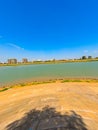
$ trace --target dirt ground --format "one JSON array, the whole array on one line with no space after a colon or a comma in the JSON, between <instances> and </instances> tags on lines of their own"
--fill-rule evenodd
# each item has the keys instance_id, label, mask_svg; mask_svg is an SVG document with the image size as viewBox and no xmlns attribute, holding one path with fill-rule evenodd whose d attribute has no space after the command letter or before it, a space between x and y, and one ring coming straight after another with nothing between
<instances>
[{"instance_id":1,"label":"dirt ground","mask_svg":"<svg viewBox=\"0 0 98 130\"><path fill-rule=\"evenodd\" d=\"M10 124L17 120L21 119L24 115L26 113L33 109L40 110L48 105L50 107L52 107L56 109L56 111L61 112L59 113L63 114L66 112L74 111L82 117L84 122L86 125L87 130L98 130L98 83L76 82L71 82L61 83L57 82L55 83L51 83L35 85L22 87L16 87L3 92L0 92L0 130L6 130L6 127Z\"/></svg>"}]
</instances>

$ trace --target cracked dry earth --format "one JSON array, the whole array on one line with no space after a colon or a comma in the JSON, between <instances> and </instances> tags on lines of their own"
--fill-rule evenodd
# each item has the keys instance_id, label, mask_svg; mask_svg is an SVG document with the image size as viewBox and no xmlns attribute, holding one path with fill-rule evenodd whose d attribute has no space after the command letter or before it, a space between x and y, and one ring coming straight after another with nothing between
<instances>
[{"instance_id":1,"label":"cracked dry earth","mask_svg":"<svg viewBox=\"0 0 98 130\"><path fill-rule=\"evenodd\" d=\"M13 88L6 91L0 93L0 130L6 130L6 126L7 126L13 122L22 118L24 115L26 113L33 109L40 110L46 106L52 107L56 109L56 111L57 111L63 114L66 112L74 111L82 117L84 122L86 125L87 130L98 130L98 83L85 83L87 82L73 83L70 82L66 83L62 83L56 82L58 83L52 83L35 85L22 87L18 88L20 87Z\"/></svg>"}]
</instances>

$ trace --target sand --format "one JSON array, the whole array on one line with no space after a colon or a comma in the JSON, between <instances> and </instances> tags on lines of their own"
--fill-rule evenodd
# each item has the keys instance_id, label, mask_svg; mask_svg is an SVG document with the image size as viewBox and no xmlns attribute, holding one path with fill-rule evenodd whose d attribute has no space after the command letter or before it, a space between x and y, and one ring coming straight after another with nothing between
<instances>
[{"instance_id":1,"label":"sand","mask_svg":"<svg viewBox=\"0 0 98 130\"><path fill-rule=\"evenodd\" d=\"M35 85L22 87L16 87L3 92L0 92L0 130L6 130L6 126L11 123L17 120L22 118L24 115L26 113L33 109L40 110L44 107L48 105L50 107L52 107L56 109L56 111L63 113L71 111L74 111L82 117L84 122L85 123L88 130L98 130L98 83L76 82L71 82L61 83L57 82L55 83L51 83Z\"/></svg>"}]
</instances>

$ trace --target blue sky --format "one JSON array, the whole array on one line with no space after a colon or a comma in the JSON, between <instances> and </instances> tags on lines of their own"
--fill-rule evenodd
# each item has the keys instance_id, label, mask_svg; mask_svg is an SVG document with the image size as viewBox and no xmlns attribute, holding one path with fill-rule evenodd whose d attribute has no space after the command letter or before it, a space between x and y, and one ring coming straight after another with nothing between
<instances>
[{"instance_id":1,"label":"blue sky","mask_svg":"<svg viewBox=\"0 0 98 130\"><path fill-rule=\"evenodd\" d=\"M42 59L50 59L54 58L58 59L67 58L77 58L82 56L83 55L87 55L98 56L98 9L97 4L98 6L98 1L96 0L0 0L0 61L5 61L9 58L16 58L20 60L22 59L20 58L26 57L31 60Z\"/></svg>"}]
</instances>

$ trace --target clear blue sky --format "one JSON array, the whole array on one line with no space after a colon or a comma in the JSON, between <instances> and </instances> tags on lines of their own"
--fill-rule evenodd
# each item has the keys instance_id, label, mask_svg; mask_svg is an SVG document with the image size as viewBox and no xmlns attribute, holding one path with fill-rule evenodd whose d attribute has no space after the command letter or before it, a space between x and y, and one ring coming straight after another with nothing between
<instances>
[{"instance_id":1,"label":"clear blue sky","mask_svg":"<svg viewBox=\"0 0 98 130\"><path fill-rule=\"evenodd\" d=\"M58 58L56 59L63 58L69 58L80 57L83 55L87 55L98 56L98 0L0 0L0 61L5 60L8 58L18 58L19 60L23 57L26 57L30 59L47 59Z\"/></svg>"}]
</instances>

